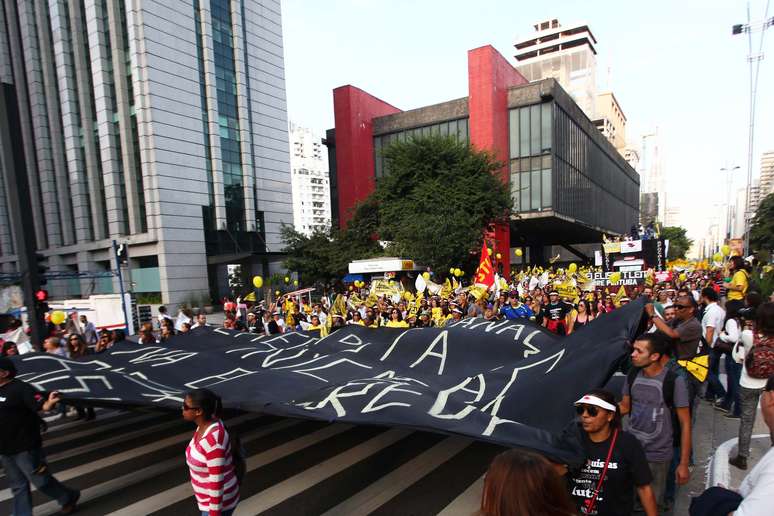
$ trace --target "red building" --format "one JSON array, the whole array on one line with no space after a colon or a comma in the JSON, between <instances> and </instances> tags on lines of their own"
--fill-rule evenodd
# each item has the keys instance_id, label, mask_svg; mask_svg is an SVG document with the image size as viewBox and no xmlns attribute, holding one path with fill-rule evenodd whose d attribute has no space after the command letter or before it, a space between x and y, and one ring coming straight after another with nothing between
<instances>
[{"instance_id":1,"label":"red building","mask_svg":"<svg viewBox=\"0 0 774 516\"><path fill-rule=\"evenodd\" d=\"M331 177L332 212L334 221L344 228L351 217L354 206L374 191L376 179L384 172L380 149L397 139L426 134L455 135L468 141L478 149L492 151L505 165L499 172L503 182L511 186L515 205L510 226L505 224L495 230L496 248L502 255L506 275L511 263L511 244L527 248L532 264L545 261L542 255L545 245L598 242L602 233L625 233L637 220L639 192L638 176L553 79L530 83L491 45L468 51L469 97L405 112L351 85L339 87L333 91L335 128L327 132ZM583 211L580 202L599 207L599 201L610 206L611 212L603 217Z\"/></svg>"}]
</instances>

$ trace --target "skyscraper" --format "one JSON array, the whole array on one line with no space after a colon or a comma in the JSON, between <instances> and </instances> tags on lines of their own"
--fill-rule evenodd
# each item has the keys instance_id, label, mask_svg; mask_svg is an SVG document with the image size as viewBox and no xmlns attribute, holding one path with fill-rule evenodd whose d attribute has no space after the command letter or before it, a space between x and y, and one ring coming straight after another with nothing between
<instances>
[{"instance_id":1,"label":"skyscraper","mask_svg":"<svg viewBox=\"0 0 774 516\"><path fill-rule=\"evenodd\" d=\"M322 138L311 130L291 123L290 127L292 188L293 206L293 221L295 229L308 235L318 229L324 229L331 226L331 202L327 152L322 143Z\"/></svg>"},{"instance_id":2,"label":"skyscraper","mask_svg":"<svg viewBox=\"0 0 774 516\"><path fill-rule=\"evenodd\" d=\"M760 180L760 195L761 199L774 192L774 150L772 151L764 152L761 157Z\"/></svg>"},{"instance_id":3,"label":"skyscraper","mask_svg":"<svg viewBox=\"0 0 774 516\"><path fill-rule=\"evenodd\" d=\"M577 24L563 27L556 18L539 22L533 25L534 33L516 43L516 69L530 82L554 77L592 121L596 119L596 97L597 93L596 74L596 40L587 24Z\"/></svg>"},{"instance_id":4,"label":"skyscraper","mask_svg":"<svg viewBox=\"0 0 774 516\"><path fill-rule=\"evenodd\" d=\"M73 296L114 291L116 282L95 281L89 274L111 270L111 240L129 243L134 291L160 295L163 303L179 303L193 296L223 296L227 264L242 264L245 275L267 273L280 246L279 225L292 219L280 1L276 0L140 0L4 0L0 23L0 72L3 82L14 84L17 93L38 249L46 256L51 270L82 274L73 281L50 284L52 294ZM7 273L16 269L13 234L0 230L0 268ZM0 192L0 227L8 228L6 192Z\"/></svg>"}]
</instances>

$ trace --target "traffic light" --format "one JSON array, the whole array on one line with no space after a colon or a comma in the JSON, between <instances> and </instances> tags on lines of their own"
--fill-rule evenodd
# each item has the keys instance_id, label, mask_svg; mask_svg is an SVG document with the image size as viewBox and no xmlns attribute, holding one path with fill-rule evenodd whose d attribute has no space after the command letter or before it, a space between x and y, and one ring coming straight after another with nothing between
<instances>
[{"instance_id":1,"label":"traffic light","mask_svg":"<svg viewBox=\"0 0 774 516\"><path fill-rule=\"evenodd\" d=\"M120 264L124 264L128 262L128 244L124 243L119 244L114 241L114 246L116 254L117 259Z\"/></svg>"},{"instance_id":2,"label":"traffic light","mask_svg":"<svg viewBox=\"0 0 774 516\"><path fill-rule=\"evenodd\" d=\"M48 290L42 289L38 289L34 294L37 312L39 316L49 311L49 306L47 302L49 298Z\"/></svg>"},{"instance_id":3,"label":"traffic light","mask_svg":"<svg viewBox=\"0 0 774 516\"><path fill-rule=\"evenodd\" d=\"M39 285L43 286L47 284L46 274L49 268L45 262L47 258L43 255L39 254L35 254L36 265L37 269L37 273L39 281Z\"/></svg>"}]
</instances>

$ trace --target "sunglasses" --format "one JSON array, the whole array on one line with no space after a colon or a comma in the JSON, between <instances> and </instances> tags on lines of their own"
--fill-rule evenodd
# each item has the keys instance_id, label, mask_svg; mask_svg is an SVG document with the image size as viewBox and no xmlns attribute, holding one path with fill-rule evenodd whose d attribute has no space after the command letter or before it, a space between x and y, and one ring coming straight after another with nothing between
<instances>
[{"instance_id":1,"label":"sunglasses","mask_svg":"<svg viewBox=\"0 0 774 516\"><path fill-rule=\"evenodd\" d=\"M672 306L676 309L686 309L691 307L689 305L673 304Z\"/></svg>"},{"instance_id":2,"label":"sunglasses","mask_svg":"<svg viewBox=\"0 0 774 516\"><path fill-rule=\"evenodd\" d=\"M188 406L187 404L183 403L182 408L183 411L187 411L197 409L200 407Z\"/></svg>"},{"instance_id":3,"label":"sunglasses","mask_svg":"<svg viewBox=\"0 0 774 516\"><path fill-rule=\"evenodd\" d=\"M594 406L582 405L578 405L576 408L576 413L579 415L583 415L585 411L591 417L595 417L598 415L599 411L598 407Z\"/></svg>"}]
</instances>

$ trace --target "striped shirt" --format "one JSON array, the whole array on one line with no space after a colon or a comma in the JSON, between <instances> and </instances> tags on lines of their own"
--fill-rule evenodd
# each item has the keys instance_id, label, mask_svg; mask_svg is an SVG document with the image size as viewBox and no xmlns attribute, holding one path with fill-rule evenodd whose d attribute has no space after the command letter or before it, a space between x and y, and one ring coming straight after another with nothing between
<instances>
[{"instance_id":1,"label":"striped shirt","mask_svg":"<svg viewBox=\"0 0 774 516\"><path fill-rule=\"evenodd\" d=\"M186 450L186 459L190 474L192 487L200 510L207 513L211 516L219 516L221 512L235 508L239 500L239 487L233 463L230 438L221 420L212 423L205 431L201 439L194 434Z\"/></svg>"}]
</instances>

